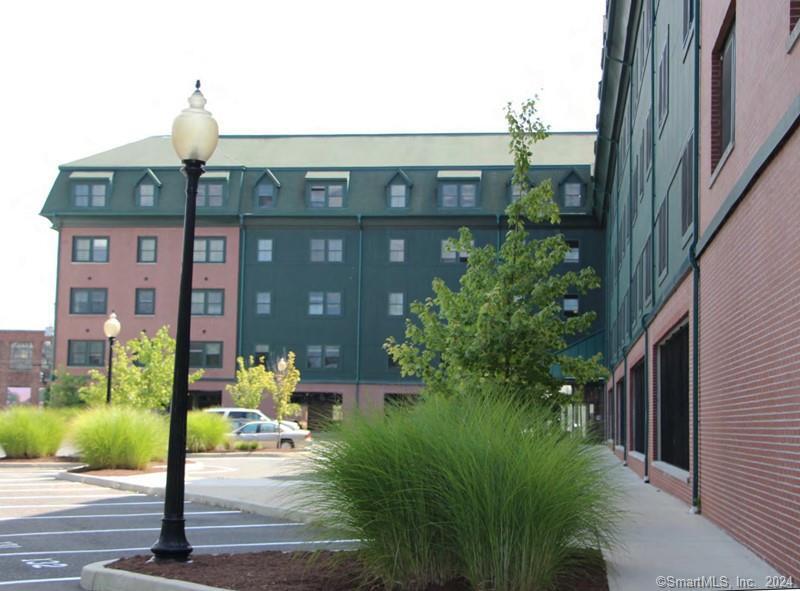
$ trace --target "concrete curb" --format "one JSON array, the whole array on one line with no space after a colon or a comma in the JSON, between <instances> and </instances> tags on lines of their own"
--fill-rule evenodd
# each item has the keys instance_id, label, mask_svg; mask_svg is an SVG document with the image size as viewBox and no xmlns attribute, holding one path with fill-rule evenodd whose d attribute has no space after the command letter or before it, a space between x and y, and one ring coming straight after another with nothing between
<instances>
[{"instance_id":1,"label":"concrete curb","mask_svg":"<svg viewBox=\"0 0 800 591\"><path fill-rule=\"evenodd\" d=\"M210 495L185 491L185 500L227 509L239 510L276 519L284 519L289 521L313 524L317 518L311 514L303 511L281 507L276 507ZM66 471L56 475L56 479L72 481L114 489L160 497L164 497L164 489L160 487L152 487L133 483L117 481L102 477L92 476Z\"/></svg>"},{"instance_id":2,"label":"concrete curb","mask_svg":"<svg viewBox=\"0 0 800 591\"><path fill-rule=\"evenodd\" d=\"M135 573L105 567L116 560L108 560L85 565L81 572L80 587L87 591L230 591L223 588L214 587L183 581Z\"/></svg>"},{"instance_id":3,"label":"concrete curb","mask_svg":"<svg viewBox=\"0 0 800 591\"><path fill-rule=\"evenodd\" d=\"M0 459L0 468L57 468L72 469L81 466L81 462L70 461L60 462L19 462L10 460Z\"/></svg>"}]
</instances>

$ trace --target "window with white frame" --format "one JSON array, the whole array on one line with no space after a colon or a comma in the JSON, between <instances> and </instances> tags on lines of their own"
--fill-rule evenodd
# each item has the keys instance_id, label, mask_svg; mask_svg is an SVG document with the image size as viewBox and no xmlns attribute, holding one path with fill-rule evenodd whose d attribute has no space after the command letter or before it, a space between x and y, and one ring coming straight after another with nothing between
<instances>
[{"instance_id":1,"label":"window with white frame","mask_svg":"<svg viewBox=\"0 0 800 591\"><path fill-rule=\"evenodd\" d=\"M405 261L405 239L389 239L389 261L392 262L401 262L401 263Z\"/></svg>"},{"instance_id":2,"label":"window with white frame","mask_svg":"<svg viewBox=\"0 0 800 591\"><path fill-rule=\"evenodd\" d=\"M407 207L408 186L403 183L392 183L389 188L389 204L391 208L403 208Z\"/></svg>"},{"instance_id":3,"label":"window with white frame","mask_svg":"<svg viewBox=\"0 0 800 591\"><path fill-rule=\"evenodd\" d=\"M83 208L105 207L107 203L107 183L77 183L73 185L73 206Z\"/></svg>"},{"instance_id":4,"label":"window with white frame","mask_svg":"<svg viewBox=\"0 0 800 591\"><path fill-rule=\"evenodd\" d=\"M390 316L403 316L404 312L404 293L400 292L390 292L388 299L388 312Z\"/></svg>"},{"instance_id":5,"label":"window with white frame","mask_svg":"<svg viewBox=\"0 0 800 591\"><path fill-rule=\"evenodd\" d=\"M137 237L137 263L155 263L157 259L157 237L141 237Z\"/></svg>"},{"instance_id":6,"label":"window with white frame","mask_svg":"<svg viewBox=\"0 0 800 591\"><path fill-rule=\"evenodd\" d=\"M194 244L193 259L195 263L225 263L226 239L223 237L200 237L195 239Z\"/></svg>"},{"instance_id":7,"label":"window with white frame","mask_svg":"<svg viewBox=\"0 0 800 591\"><path fill-rule=\"evenodd\" d=\"M563 298L563 304L562 308L565 316L576 316L579 312L579 300L578 296L574 295L568 295Z\"/></svg>"},{"instance_id":8,"label":"window with white frame","mask_svg":"<svg viewBox=\"0 0 800 591\"><path fill-rule=\"evenodd\" d=\"M575 208L582 207L583 203L582 184L577 182L569 182L564 184L564 207Z\"/></svg>"},{"instance_id":9,"label":"window with white frame","mask_svg":"<svg viewBox=\"0 0 800 591\"><path fill-rule=\"evenodd\" d=\"M109 258L109 239L106 237L73 237L72 262L108 262Z\"/></svg>"},{"instance_id":10,"label":"window with white frame","mask_svg":"<svg viewBox=\"0 0 800 591\"><path fill-rule=\"evenodd\" d=\"M152 183L148 182L143 182L138 185L137 196L137 203L139 207L155 207L156 186Z\"/></svg>"},{"instance_id":11,"label":"window with white frame","mask_svg":"<svg viewBox=\"0 0 800 591\"><path fill-rule=\"evenodd\" d=\"M191 296L191 314L197 316L216 316L223 315L224 311L224 289L193 289Z\"/></svg>"},{"instance_id":12,"label":"window with white frame","mask_svg":"<svg viewBox=\"0 0 800 591\"><path fill-rule=\"evenodd\" d=\"M565 257L565 262L570 263L580 263L580 254L579 241L575 240L566 240L567 244L569 248Z\"/></svg>"},{"instance_id":13,"label":"window with white frame","mask_svg":"<svg viewBox=\"0 0 800 591\"><path fill-rule=\"evenodd\" d=\"M342 296L341 292L316 292L309 292L308 307L308 314L312 316L337 316L342 314Z\"/></svg>"},{"instance_id":14,"label":"window with white frame","mask_svg":"<svg viewBox=\"0 0 800 591\"><path fill-rule=\"evenodd\" d=\"M310 258L311 262L343 262L343 239L310 239Z\"/></svg>"},{"instance_id":15,"label":"window with white frame","mask_svg":"<svg viewBox=\"0 0 800 591\"><path fill-rule=\"evenodd\" d=\"M223 183L215 182L201 182L198 184L197 195L197 199L196 203L197 207L222 207L224 203L224 187Z\"/></svg>"},{"instance_id":16,"label":"window with white frame","mask_svg":"<svg viewBox=\"0 0 800 591\"><path fill-rule=\"evenodd\" d=\"M344 200L344 184L334 183L336 184L314 184L309 187L309 206L312 208L342 208Z\"/></svg>"},{"instance_id":17,"label":"window with white frame","mask_svg":"<svg viewBox=\"0 0 800 591\"><path fill-rule=\"evenodd\" d=\"M256 297L256 315L267 315L271 314L271 292L257 292Z\"/></svg>"},{"instance_id":18,"label":"window with white frame","mask_svg":"<svg viewBox=\"0 0 800 591\"><path fill-rule=\"evenodd\" d=\"M259 239L257 242L257 262L271 262L273 254L273 239Z\"/></svg>"},{"instance_id":19,"label":"window with white frame","mask_svg":"<svg viewBox=\"0 0 800 591\"><path fill-rule=\"evenodd\" d=\"M440 184L440 202L442 207L447 208L463 208L476 207L477 203L477 183L473 182L453 183L449 182Z\"/></svg>"},{"instance_id":20,"label":"window with white frame","mask_svg":"<svg viewBox=\"0 0 800 591\"><path fill-rule=\"evenodd\" d=\"M256 188L256 208L272 208L275 204L275 197L276 189L273 183L264 181L258 184Z\"/></svg>"}]
</instances>

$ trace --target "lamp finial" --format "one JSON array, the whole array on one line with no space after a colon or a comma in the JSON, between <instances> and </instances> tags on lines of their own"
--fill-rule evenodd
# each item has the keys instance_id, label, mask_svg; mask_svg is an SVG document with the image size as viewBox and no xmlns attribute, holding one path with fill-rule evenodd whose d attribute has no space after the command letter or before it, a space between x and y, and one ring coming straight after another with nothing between
<instances>
[{"instance_id":1,"label":"lamp finial","mask_svg":"<svg viewBox=\"0 0 800 591\"><path fill-rule=\"evenodd\" d=\"M195 86L196 90L199 90L201 85L200 80L197 80Z\"/></svg>"}]
</instances>

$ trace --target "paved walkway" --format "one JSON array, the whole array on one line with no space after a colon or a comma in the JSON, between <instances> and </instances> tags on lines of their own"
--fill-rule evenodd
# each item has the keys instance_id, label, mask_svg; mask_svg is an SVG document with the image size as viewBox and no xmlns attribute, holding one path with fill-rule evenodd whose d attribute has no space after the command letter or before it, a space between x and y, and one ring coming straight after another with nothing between
<instances>
[{"instance_id":1,"label":"paved walkway","mask_svg":"<svg viewBox=\"0 0 800 591\"><path fill-rule=\"evenodd\" d=\"M687 505L655 487L646 483L609 453L613 460L626 494L625 505L626 517L622 532L623 547L606 555L610 591L642 591L664 589L763 589L768 587L768 577L779 574L773 568L702 515L691 514Z\"/></svg>"}]
</instances>

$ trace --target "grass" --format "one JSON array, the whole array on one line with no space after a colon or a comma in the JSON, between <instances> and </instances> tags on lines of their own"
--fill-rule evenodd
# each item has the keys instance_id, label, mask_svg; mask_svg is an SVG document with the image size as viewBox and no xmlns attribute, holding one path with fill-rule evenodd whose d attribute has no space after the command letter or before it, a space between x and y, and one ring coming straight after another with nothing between
<instances>
[{"instance_id":1,"label":"grass","mask_svg":"<svg viewBox=\"0 0 800 591\"><path fill-rule=\"evenodd\" d=\"M259 448L258 442L252 441L239 441L234 444L234 448L238 451L253 451Z\"/></svg>"},{"instance_id":2,"label":"grass","mask_svg":"<svg viewBox=\"0 0 800 591\"><path fill-rule=\"evenodd\" d=\"M0 412L0 444L5 452L7 458L36 458L54 456L63 441L67 423L64 416L59 412L33 407L17 406Z\"/></svg>"},{"instance_id":3,"label":"grass","mask_svg":"<svg viewBox=\"0 0 800 591\"><path fill-rule=\"evenodd\" d=\"M360 417L342 427L338 440L322 448L315 459L316 489L331 526L343 526L349 535L362 539L362 554L368 574L409 589L465 577L476 590L513 591L550 588L557 580L597 562L599 554L588 550L613 546L618 514L615 504L616 486L597 455L598 449L560 429L552 414L542 410L518 408L506 395L430 398L413 408L389 413L389 417Z\"/></svg>"},{"instance_id":4,"label":"grass","mask_svg":"<svg viewBox=\"0 0 800 591\"><path fill-rule=\"evenodd\" d=\"M94 469L114 468L123 469L145 469L150 461L165 458L168 430L165 418L149 411L118 406L112 406L89 410L76 419L73 432L73 439L83 461Z\"/></svg>"},{"instance_id":5,"label":"grass","mask_svg":"<svg viewBox=\"0 0 800 591\"><path fill-rule=\"evenodd\" d=\"M228 433L231 429L230 422L219 414L200 411L192 411L188 413L187 422L187 449L192 452L205 452L212 451L218 447L224 445Z\"/></svg>"}]
</instances>

